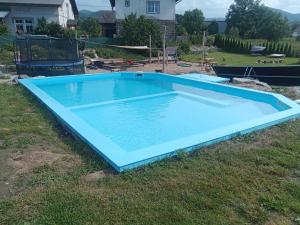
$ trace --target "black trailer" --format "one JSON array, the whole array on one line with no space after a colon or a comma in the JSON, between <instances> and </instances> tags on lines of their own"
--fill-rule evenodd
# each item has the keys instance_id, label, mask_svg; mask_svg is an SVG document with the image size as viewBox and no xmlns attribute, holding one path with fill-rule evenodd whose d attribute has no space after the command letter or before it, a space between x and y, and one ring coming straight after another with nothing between
<instances>
[{"instance_id":1,"label":"black trailer","mask_svg":"<svg viewBox=\"0 0 300 225\"><path fill-rule=\"evenodd\" d=\"M260 67L258 66L254 67L248 66L241 67L235 66L213 66L214 71L218 76L233 79L234 77L241 78L251 78L261 80L259 81L265 82L271 85L288 86L300 86L300 65L291 66L264 66Z\"/></svg>"}]
</instances>

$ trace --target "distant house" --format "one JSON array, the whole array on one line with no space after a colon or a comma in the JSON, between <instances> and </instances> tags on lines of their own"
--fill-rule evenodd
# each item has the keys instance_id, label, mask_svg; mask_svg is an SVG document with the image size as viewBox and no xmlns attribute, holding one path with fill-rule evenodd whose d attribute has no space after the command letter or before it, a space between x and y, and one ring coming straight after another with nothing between
<instances>
[{"instance_id":1,"label":"distant house","mask_svg":"<svg viewBox=\"0 0 300 225\"><path fill-rule=\"evenodd\" d=\"M176 23L175 18L175 9L176 5L180 0L110 0L110 1L115 18L116 34L119 35L122 28L122 23L126 17L131 14L135 14L139 16L143 15L147 17L157 21L160 25L162 29L165 25L167 28L167 38L171 38L175 37L175 27ZM104 24L105 20L100 20L100 24Z\"/></svg>"},{"instance_id":2,"label":"distant house","mask_svg":"<svg viewBox=\"0 0 300 225\"><path fill-rule=\"evenodd\" d=\"M214 21L216 21L218 24L219 30L219 34L224 34L226 30L227 26L226 19L224 18L207 18L204 22L204 24L208 26L208 25Z\"/></svg>"},{"instance_id":3,"label":"distant house","mask_svg":"<svg viewBox=\"0 0 300 225\"><path fill-rule=\"evenodd\" d=\"M111 37L112 39L116 33L116 18L115 11L108 10L104 10L99 12L100 13L99 17L100 23L102 27L102 30L103 36L107 37Z\"/></svg>"},{"instance_id":4,"label":"distant house","mask_svg":"<svg viewBox=\"0 0 300 225\"><path fill-rule=\"evenodd\" d=\"M300 36L300 25L293 31L292 36L295 38Z\"/></svg>"},{"instance_id":5,"label":"distant house","mask_svg":"<svg viewBox=\"0 0 300 225\"><path fill-rule=\"evenodd\" d=\"M79 15L78 9L75 0L0 0L0 20L4 21L8 26L12 34L19 33L32 33L36 24L37 26L38 19L44 17L49 22L55 22L59 24L63 27L72 27L76 25L76 21Z\"/></svg>"}]
</instances>

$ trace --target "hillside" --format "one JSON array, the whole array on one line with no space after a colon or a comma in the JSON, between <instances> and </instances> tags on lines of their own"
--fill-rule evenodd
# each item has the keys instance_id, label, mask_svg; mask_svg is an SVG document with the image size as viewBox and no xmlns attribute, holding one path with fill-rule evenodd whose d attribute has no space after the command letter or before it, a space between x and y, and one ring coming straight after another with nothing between
<instances>
[{"instance_id":1,"label":"hillside","mask_svg":"<svg viewBox=\"0 0 300 225\"><path fill-rule=\"evenodd\" d=\"M281 14L289 20L289 22L300 22L300 13L298 14L289 13L289 12L282 10L269 7L269 8L275 12L277 12ZM89 17L98 18L99 16L99 11L93 12L94 11L84 10L80 10L80 19L85 19Z\"/></svg>"},{"instance_id":2,"label":"hillside","mask_svg":"<svg viewBox=\"0 0 300 225\"><path fill-rule=\"evenodd\" d=\"M280 13L283 17L286 17L289 21L290 22L300 22L300 13L298 14L289 13L289 12L283 10L272 8L269 9L274 10L272 11L276 12Z\"/></svg>"},{"instance_id":3,"label":"hillside","mask_svg":"<svg viewBox=\"0 0 300 225\"><path fill-rule=\"evenodd\" d=\"M85 19L89 17L95 18L99 18L99 15L100 11L92 12L94 11L84 10L80 10L79 13L80 19Z\"/></svg>"}]
</instances>

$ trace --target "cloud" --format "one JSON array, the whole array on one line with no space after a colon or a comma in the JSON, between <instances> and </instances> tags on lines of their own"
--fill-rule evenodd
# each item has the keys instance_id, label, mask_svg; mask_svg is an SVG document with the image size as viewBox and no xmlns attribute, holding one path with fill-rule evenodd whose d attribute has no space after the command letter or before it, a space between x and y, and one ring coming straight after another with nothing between
<instances>
[{"instance_id":1,"label":"cloud","mask_svg":"<svg viewBox=\"0 0 300 225\"><path fill-rule=\"evenodd\" d=\"M205 17L209 18L216 17L225 17L227 11L229 7L235 0L182 0L177 6L176 11L179 13L183 13L187 10L191 10L196 8L201 9L204 13ZM266 5L271 7L281 9L293 13L300 13L300 0L263 0L262 3ZM78 5L79 9L88 9L94 11L99 10L110 9L109 0L96 1L86 0L76 0Z\"/></svg>"}]
</instances>

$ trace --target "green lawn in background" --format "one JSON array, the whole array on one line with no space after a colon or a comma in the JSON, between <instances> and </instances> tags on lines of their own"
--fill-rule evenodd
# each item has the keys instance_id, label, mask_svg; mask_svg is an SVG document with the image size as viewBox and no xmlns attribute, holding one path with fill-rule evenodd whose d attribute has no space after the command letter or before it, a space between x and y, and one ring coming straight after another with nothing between
<instances>
[{"instance_id":1,"label":"green lawn in background","mask_svg":"<svg viewBox=\"0 0 300 225\"><path fill-rule=\"evenodd\" d=\"M289 57L285 58L282 64L258 64L257 61L260 60L264 60L268 61L273 60L277 60L268 57L262 56L255 56L240 54L223 52L221 51L219 52L213 52L208 54L209 59L210 58L214 58L215 60L213 61L217 62L217 64L221 65L242 66L264 66L268 65L269 66L288 65L292 65L299 64L299 58L295 58ZM200 54L190 54L182 56L182 60L185 61L190 62L194 62L196 63L201 61L202 59L202 55Z\"/></svg>"}]
</instances>

